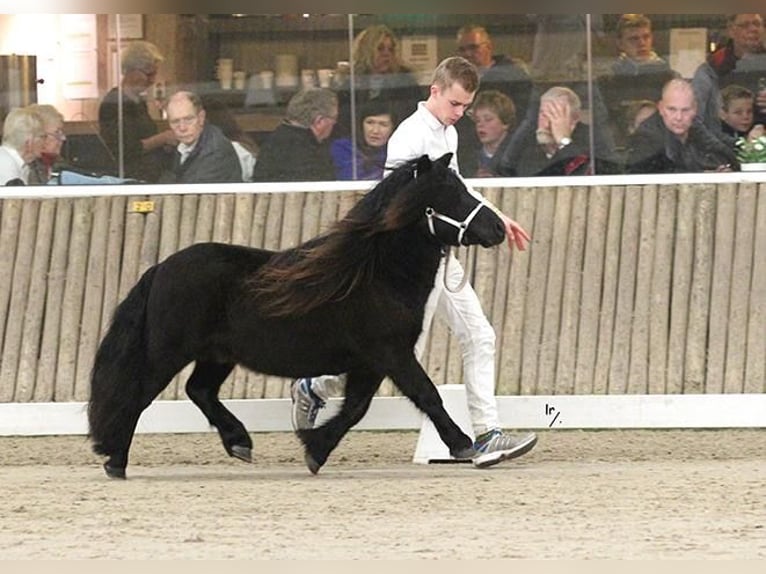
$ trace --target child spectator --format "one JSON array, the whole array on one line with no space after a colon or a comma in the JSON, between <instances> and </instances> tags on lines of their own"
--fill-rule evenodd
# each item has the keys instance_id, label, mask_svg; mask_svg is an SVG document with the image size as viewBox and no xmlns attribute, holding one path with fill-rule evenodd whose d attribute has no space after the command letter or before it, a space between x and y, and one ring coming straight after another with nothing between
<instances>
[{"instance_id":1,"label":"child spectator","mask_svg":"<svg viewBox=\"0 0 766 574\"><path fill-rule=\"evenodd\" d=\"M755 97L752 91L740 85L734 84L730 84L721 90L721 98L722 102L720 114L721 122L721 127L724 133L734 138L743 137L747 137L753 125L754 117L754 109Z\"/></svg>"},{"instance_id":2,"label":"child spectator","mask_svg":"<svg viewBox=\"0 0 766 574\"><path fill-rule=\"evenodd\" d=\"M516 112L514 103L508 96L497 90L487 90L479 93L473 105L471 117L475 125L475 130L479 145L475 148L477 169L475 173L466 175L470 177L493 177L497 175L492 167L492 160L498 153L503 151L510 140L510 136L516 124Z\"/></svg>"}]
</instances>

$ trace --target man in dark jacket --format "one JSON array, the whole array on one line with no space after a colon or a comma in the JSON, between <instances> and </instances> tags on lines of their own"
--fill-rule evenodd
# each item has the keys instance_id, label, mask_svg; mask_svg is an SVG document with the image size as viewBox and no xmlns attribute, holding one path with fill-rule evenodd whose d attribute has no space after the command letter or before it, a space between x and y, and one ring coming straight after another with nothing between
<instances>
[{"instance_id":1,"label":"man in dark jacket","mask_svg":"<svg viewBox=\"0 0 766 574\"><path fill-rule=\"evenodd\" d=\"M763 17L759 14L727 14L727 34L729 38L726 43L708 56L707 60L697 68L692 81L698 106L697 114L708 130L729 144L733 144L734 138L723 133L719 115L722 103L721 98L721 89L731 84L741 85L751 90L756 96L756 103L754 111L754 124L766 124L766 89L759 87L759 78L766 78L766 49L763 43Z\"/></svg>"},{"instance_id":2,"label":"man in dark jacket","mask_svg":"<svg viewBox=\"0 0 766 574\"><path fill-rule=\"evenodd\" d=\"M197 94L187 91L178 91L170 97L167 104L168 122L178 142L172 168L164 171L160 177L160 183L195 183L242 182L242 173L238 157L232 144L218 127L207 122L201 100Z\"/></svg>"},{"instance_id":3,"label":"man in dark jacket","mask_svg":"<svg viewBox=\"0 0 766 574\"><path fill-rule=\"evenodd\" d=\"M589 175L593 174L591 159L588 128L581 121L581 99L572 89L562 86L553 86L541 95L536 125L526 121L514 135L503 155L494 167L499 176L538 176ZM617 167L607 159L597 157L595 164L597 173L613 173Z\"/></svg>"},{"instance_id":4,"label":"man in dark jacket","mask_svg":"<svg viewBox=\"0 0 766 574\"><path fill-rule=\"evenodd\" d=\"M320 181L335 180L335 170L327 140L338 118L338 100L334 92L324 88L310 88L301 91L292 97L288 104L285 120L266 140L261 147L259 156L254 170L253 179L260 182L277 181Z\"/></svg>"},{"instance_id":5,"label":"man in dark jacket","mask_svg":"<svg viewBox=\"0 0 766 574\"><path fill-rule=\"evenodd\" d=\"M658 104L658 113L654 114L642 123L630 137L628 144L626 172L631 173L668 173L714 171L729 171L738 164L733 149L720 140L699 121L695 119L697 109L693 88L686 79L672 79L663 88L662 98Z\"/></svg>"},{"instance_id":6,"label":"man in dark jacket","mask_svg":"<svg viewBox=\"0 0 766 574\"><path fill-rule=\"evenodd\" d=\"M457 54L465 58L475 65L480 75L479 91L496 90L511 98L516 111L516 117L522 119L526 116L529 100L529 95L532 90L532 81L526 65L522 60L494 52L494 47L491 36L483 26L469 23L461 27L456 34ZM476 156L472 151L480 147L473 122L467 116L463 116L455 125L459 135L458 161L462 174L475 174L479 168Z\"/></svg>"}]
</instances>

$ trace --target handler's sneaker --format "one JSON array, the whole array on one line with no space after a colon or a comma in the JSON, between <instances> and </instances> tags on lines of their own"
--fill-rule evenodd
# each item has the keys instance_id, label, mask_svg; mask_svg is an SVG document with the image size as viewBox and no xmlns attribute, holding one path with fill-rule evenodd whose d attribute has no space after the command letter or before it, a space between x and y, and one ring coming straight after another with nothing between
<instances>
[{"instance_id":1,"label":"handler's sneaker","mask_svg":"<svg viewBox=\"0 0 766 574\"><path fill-rule=\"evenodd\" d=\"M325 406L325 401L314 392L311 387L312 383L312 378L301 378L294 381L291 386L292 410L292 425L294 430L313 429L319 410Z\"/></svg>"},{"instance_id":2,"label":"handler's sneaker","mask_svg":"<svg viewBox=\"0 0 766 574\"><path fill-rule=\"evenodd\" d=\"M530 451L538 441L535 433L530 433L522 437L516 437L504 433L499 429L493 429L478 436L474 443L474 449L479 453L473 459L474 466L478 468L485 468L497 464L502 461L518 457Z\"/></svg>"}]
</instances>

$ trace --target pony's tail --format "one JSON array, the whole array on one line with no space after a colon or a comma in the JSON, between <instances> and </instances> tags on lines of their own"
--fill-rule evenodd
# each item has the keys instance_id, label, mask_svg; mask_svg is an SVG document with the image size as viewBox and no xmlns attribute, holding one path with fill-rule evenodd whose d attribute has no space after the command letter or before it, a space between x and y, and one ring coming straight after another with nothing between
<instances>
[{"instance_id":1,"label":"pony's tail","mask_svg":"<svg viewBox=\"0 0 766 574\"><path fill-rule=\"evenodd\" d=\"M140 409L146 368L146 345L145 340L146 306L157 266L149 268L115 310L110 326L97 351L91 375L90 397L88 407L89 436L93 442L93 449L97 454L108 455L118 449L122 448L125 434L131 435L133 431L133 419Z\"/></svg>"}]
</instances>

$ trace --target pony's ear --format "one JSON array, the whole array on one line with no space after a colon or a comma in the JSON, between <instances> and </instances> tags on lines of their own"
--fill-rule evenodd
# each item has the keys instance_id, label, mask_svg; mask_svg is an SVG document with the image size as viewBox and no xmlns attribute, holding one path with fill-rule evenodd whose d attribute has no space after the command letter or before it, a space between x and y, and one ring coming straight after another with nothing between
<instances>
[{"instance_id":1,"label":"pony's ear","mask_svg":"<svg viewBox=\"0 0 766 574\"><path fill-rule=\"evenodd\" d=\"M425 173L431 169L432 163L428 155L422 155L417 161L415 171L416 178L418 174Z\"/></svg>"},{"instance_id":2,"label":"pony's ear","mask_svg":"<svg viewBox=\"0 0 766 574\"><path fill-rule=\"evenodd\" d=\"M452 152L448 152L434 162L440 164L445 167L448 167L453 154Z\"/></svg>"}]
</instances>

